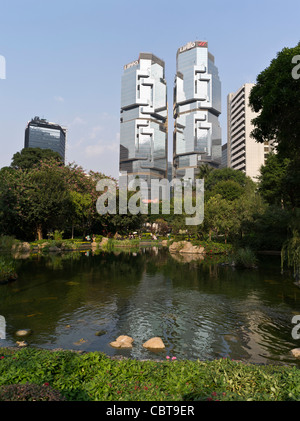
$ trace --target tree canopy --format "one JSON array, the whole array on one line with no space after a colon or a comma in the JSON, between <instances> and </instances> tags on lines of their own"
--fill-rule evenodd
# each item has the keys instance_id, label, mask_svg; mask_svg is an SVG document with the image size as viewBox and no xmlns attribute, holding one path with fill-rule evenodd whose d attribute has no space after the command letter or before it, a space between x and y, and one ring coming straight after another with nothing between
<instances>
[{"instance_id":1,"label":"tree canopy","mask_svg":"<svg viewBox=\"0 0 300 421\"><path fill-rule=\"evenodd\" d=\"M53 160L57 161L59 163L63 164L62 159L58 152L56 152L50 149L32 148L25 148L20 151L14 154L12 159L11 166L16 169L22 169L27 170L41 163L42 161Z\"/></svg>"},{"instance_id":2,"label":"tree canopy","mask_svg":"<svg viewBox=\"0 0 300 421\"><path fill-rule=\"evenodd\" d=\"M293 48L285 48L277 54L277 57L272 60L269 66L257 76L257 82L250 92L249 103L251 107L258 115L254 118L253 123L255 127L252 132L252 136L260 143L276 139L278 152L284 157L293 157L300 152L300 121L299 117L300 103L300 79L293 78L293 68L296 67L292 58L300 54L300 41L299 44Z\"/></svg>"}]
</instances>

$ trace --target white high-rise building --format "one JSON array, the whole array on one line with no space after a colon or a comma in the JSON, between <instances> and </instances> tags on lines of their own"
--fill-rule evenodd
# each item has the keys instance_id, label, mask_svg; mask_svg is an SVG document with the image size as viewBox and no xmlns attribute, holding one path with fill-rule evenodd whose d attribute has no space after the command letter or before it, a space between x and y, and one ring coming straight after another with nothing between
<instances>
[{"instance_id":1,"label":"white high-rise building","mask_svg":"<svg viewBox=\"0 0 300 421\"><path fill-rule=\"evenodd\" d=\"M258 115L249 107L249 95L254 83L246 83L235 92L228 94L227 99L227 166L244 172L256 182L259 174L260 167L265 164L265 160L269 152L274 149L272 141L265 144L257 143L250 135L254 127L251 121Z\"/></svg>"},{"instance_id":2,"label":"white high-rise building","mask_svg":"<svg viewBox=\"0 0 300 421\"><path fill-rule=\"evenodd\" d=\"M221 112L221 85L214 57L208 50L208 43L204 41L193 41L178 49L177 54L176 71L174 91L174 103L173 110L175 119L173 141L173 161L175 177L194 180L201 164L208 163L217 169L221 163L222 149L221 130L218 118Z\"/></svg>"},{"instance_id":3,"label":"white high-rise building","mask_svg":"<svg viewBox=\"0 0 300 421\"><path fill-rule=\"evenodd\" d=\"M124 72L122 77L121 94L120 133L120 175L125 172L131 178L138 177L150 183L152 179L167 179L168 164L167 159L168 126L167 87L165 79L165 62L151 53L140 53L138 60L132 62L124 66Z\"/></svg>"}]
</instances>

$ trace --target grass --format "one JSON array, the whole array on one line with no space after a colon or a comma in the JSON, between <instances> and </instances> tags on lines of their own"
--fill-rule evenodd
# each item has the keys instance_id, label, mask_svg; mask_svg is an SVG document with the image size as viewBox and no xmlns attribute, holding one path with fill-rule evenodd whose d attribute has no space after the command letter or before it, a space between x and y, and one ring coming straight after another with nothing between
<instances>
[{"instance_id":1,"label":"grass","mask_svg":"<svg viewBox=\"0 0 300 421\"><path fill-rule=\"evenodd\" d=\"M262 366L246 364L228 359L223 359L203 362L199 361L189 361L167 360L162 362L112 359L101 353L95 352L81 354L70 351L51 351L32 348L23 348L17 351L0 347L0 393L6 385L21 384L37 384L41 386L47 385L60 393L66 400L73 401L199 401L203 400L238 401L254 400L259 401L300 401L300 370L294 366Z\"/></svg>"}]
</instances>

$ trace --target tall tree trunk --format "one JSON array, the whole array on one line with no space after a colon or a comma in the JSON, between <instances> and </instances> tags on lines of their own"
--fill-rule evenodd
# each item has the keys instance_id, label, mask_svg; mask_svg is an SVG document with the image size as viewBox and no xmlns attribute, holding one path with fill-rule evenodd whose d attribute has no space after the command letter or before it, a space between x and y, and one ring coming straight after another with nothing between
<instances>
[{"instance_id":1,"label":"tall tree trunk","mask_svg":"<svg viewBox=\"0 0 300 421\"><path fill-rule=\"evenodd\" d=\"M42 228L41 224L38 224L36 229L37 231L37 236L38 240L42 240L43 238L42 232Z\"/></svg>"}]
</instances>

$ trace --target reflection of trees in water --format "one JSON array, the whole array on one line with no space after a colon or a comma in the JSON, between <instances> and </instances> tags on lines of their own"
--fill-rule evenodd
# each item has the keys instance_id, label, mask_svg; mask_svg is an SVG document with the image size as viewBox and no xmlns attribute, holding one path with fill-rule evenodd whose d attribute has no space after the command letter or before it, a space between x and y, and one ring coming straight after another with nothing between
<instances>
[{"instance_id":1,"label":"reflection of trees in water","mask_svg":"<svg viewBox=\"0 0 300 421\"><path fill-rule=\"evenodd\" d=\"M35 332L42 332L44 337L55 337L58 328L67 317L75 327L78 319L86 317L87 323L106 319L104 328L115 334L130 334L130 328L137 338L145 340L149 339L148 335L167 337L174 346L189 341L191 327L195 325L194 346L221 349L222 334L235 335L239 336L242 343L247 343L248 337L262 342L261 333L270 341L277 337L284 341L290 323L287 319L286 307L296 310L300 300L300 289L293 286L292 281L282 279L280 272L280 259L278 263L278 276L274 265L260 268L256 270L243 270L221 265L216 259L213 263L209 257L199 261L180 262L172 257L167 249L147 248L133 252L101 253L74 252L62 254L40 255L19 262L19 279L9 286L1 286L0 307L6 310L8 329L30 328ZM86 333L93 331L93 326L86 324ZM256 332L257 337L249 331ZM244 326L241 334L240 326Z\"/></svg>"},{"instance_id":2,"label":"reflection of trees in water","mask_svg":"<svg viewBox=\"0 0 300 421\"><path fill-rule=\"evenodd\" d=\"M19 278L14 284L10 291L5 291L1 296L10 298L2 306L0 297L0 307L5 308L5 314L9 314L8 318L10 326L15 326L15 330L29 326L33 331L53 335L61 318L76 312L80 308L91 305L101 307L101 303L114 301L116 296L129 297L132 291L141 279L145 266L146 255L139 254L135 256L125 253L116 256L112 253L104 253L93 256L86 253L72 252L63 254L52 254L31 256L29 259L19 262L20 268Z\"/></svg>"}]
</instances>

